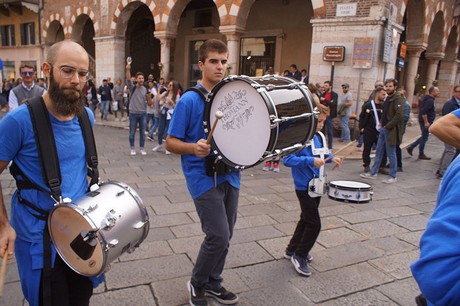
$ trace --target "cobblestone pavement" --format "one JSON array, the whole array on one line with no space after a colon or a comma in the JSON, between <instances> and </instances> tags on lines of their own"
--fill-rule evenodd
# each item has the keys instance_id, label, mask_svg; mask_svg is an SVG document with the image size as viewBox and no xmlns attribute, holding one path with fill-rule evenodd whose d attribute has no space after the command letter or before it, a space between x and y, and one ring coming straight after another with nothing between
<instances>
[{"instance_id":1,"label":"cobblestone pavement","mask_svg":"<svg viewBox=\"0 0 460 306\"><path fill-rule=\"evenodd\" d=\"M431 135L425 153L434 158L430 161L420 161L403 151L404 172L398 174L398 183L389 185L379 183L385 176L379 175L379 180L371 182L374 194L372 202L365 204L354 204L339 202L323 197L320 208L322 231L312 252L314 259L311 264L313 275L307 278L298 275L290 262L282 257L299 216L299 205L294 192L290 171L282 165L280 173L263 172L259 166L243 171L239 215L224 274L224 286L239 294L241 305L414 305L414 298L419 292L408 267L419 255L418 241L434 208L439 180L434 176L443 148L440 141ZM126 127L126 122L97 122L95 129L102 180L110 179L125 182L138 191L148 209L151 219L150 233L140 248L131 254L125 254L113 262L104 283L95 290L91 305L182 305L188 302L186 286L203 236L195 209L186 187L180 164L180 156L150 151L156 143L146 142L147 156L129 156L128 131L117 127ZM0 301L0 305L28 305L23 300L18 279L16 263L12 261L8 263L4 296ZM354 150L341 169L329 170L328 180L348 180L366 182L358 176L362 169L358 151ZM6 170L0 177L5 201L8 206L15 187L10 175ZM408 128L406 142L418 135L418 125Z\"/></svg>"}]
</instances>

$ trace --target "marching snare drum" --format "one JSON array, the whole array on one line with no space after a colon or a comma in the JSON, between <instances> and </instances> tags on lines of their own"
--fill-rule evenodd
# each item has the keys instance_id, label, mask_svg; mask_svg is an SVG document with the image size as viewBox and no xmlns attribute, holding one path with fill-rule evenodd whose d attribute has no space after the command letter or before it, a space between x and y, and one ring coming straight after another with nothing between
<instances>
[{"instance_id":1,"label":"marching snare drum","mask_svg":"<svg viewBox=\"0 0 460 306\"><path fill-rule=\"evenodd\" d=\"M81 275L94 276L102 274L110 263L126 251L130 253L147 237L149 230L149 217L141 199L136 192L124 183L112 181L101 184L99 189L86 194L72 203L58 204L50 213L48 223L50 235L57 251L68 266Z\"/></svg>"},{"instance_id":2,"label":"marching snare drum","mask_svg":"<svg viewBox=\"0 0 460 306\"><path fill-rule=\"evenodd\" d=\"M329 198L339 201L351 202L358 203L366 203L372 200L372 196L373 194L371 185L365 183L353 181L331 181L328 185L328 194Z\"/></svg>"},{"instance_id":3,"label":"marching snare drum","mask_svg":"<svg viewBox=\"0 0 460 306\"><path fill-rule=\"evenodd\" d=\"M312 138L316 130L316 116L313 110L314 104L310 93L305 85L289 78L269 75L259 78L236 76L227 77L216 85L210 93L205 107L204 120L205 131L208 133L216 119L215 115L217 111L221 111L223 115L214 132L211 143L212 149L219 159L231 167L242 169L254 166L265 160L281 157L300 150L304 144Z\"/></svg>"}]
</instances>

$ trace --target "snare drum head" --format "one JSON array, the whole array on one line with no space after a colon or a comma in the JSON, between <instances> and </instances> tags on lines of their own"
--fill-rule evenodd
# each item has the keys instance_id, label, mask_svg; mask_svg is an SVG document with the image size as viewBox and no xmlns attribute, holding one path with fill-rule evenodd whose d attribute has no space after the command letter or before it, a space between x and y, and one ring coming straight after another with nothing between
<instances>
[{"instance_id":1,"label":"snare drum head","mask_svg":"<svg viewBox=\"0 0 460 306\"><path fill-rule=\"evenodd\" d=\"M368 184L360 182L354 181L336 180L338 181L332 181L328 184L332 187L336 187L339 188L357 190L364 190L368 189L368 190L372 189L372 186Z\"/></svg>"},{"instance_id":2,"label":"snare drum head","mask_svg":"<svg viewBox=\"0 0 460 306\"><path fill-rule=\"evenodd\" d=\"M50 214L49 222L48 226L53 243L64 262L76 272L86 276L94 276L100 274L103 270L105 263L104 255L101 243L99 241L96 245L92 255L89 259L84 260L77 255L70 246L76 237L83 231L88 231L95 230L96 226L89 219L85 217L77 206L70 204L56 206Z\"/></svg>"},{"instance_id":3,"label":"snare drum head","mask_svg":"<svg viewBox=\"0 0 460 306\"><path fill-rule=\"evenodd\" d=\"M266 151L270 140L271 131L270 126L270 116L269 111L265 102L261 95L253 88L249 82L241 79L234 79L219 88L213 95L209 111L209 118L204 118L209 121L208 130L214 124L216 111L223 111L223 117L218 122L213 135L213 143L226 159L235 165L250 166L258 163Z\"/></svg>"}]
</instances>

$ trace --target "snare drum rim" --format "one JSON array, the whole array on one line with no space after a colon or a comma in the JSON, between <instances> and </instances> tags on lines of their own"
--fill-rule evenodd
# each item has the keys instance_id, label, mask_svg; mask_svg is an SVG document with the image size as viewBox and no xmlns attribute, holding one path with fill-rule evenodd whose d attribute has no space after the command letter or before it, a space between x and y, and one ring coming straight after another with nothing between
<instances>
[{"instance_id":1,"label":"snare drum rim","mask_svg":"<svg viewBox=\"0 0 460 306\"><path fill-rule=\"evenodd\" d=\"M338 182L339 180L335 180L337 181L330 181L329 184L330 188L335 188L340 190L355 191L372 191L372 186L366 183L359 181L346 181L349 182L355 182L367 185L369 187L352 187L342 186L335 183L333 182ZM340 180L342 181L344 181L345 180Z\"/></svg>"},{"instance_id":2,"label":"snare drum rim","mask_svg":"<svg viewBox=\"0 0 460 306\"><path fill-rule=\"evenodd\" d=\"M89 277L97 276L103 273L107 265L107 254L104 250L107 244L104 235L99 231L96 237L99 243L99 247L102 248L102 265L100 270L95 274L91 274L85 273L75 268L73 264L66 259L63 253L56 243L52 231L51 223L54 212L59 208L64 207L72 209L81 215L95 231L97 227L93 221L93 220L88 217L79 206L72 203L65 203L56 205L50 212L48 219L49 228L48 229L52 242L56 250L61 258L72 270L81 275Z\"/></svg>"},{"instance_id":3,"label":"snare drum rim","mask_svg":"<svg viewBox=\"0 0 460 306\"><path fill-rule=\"evenodd\" d=\"M258 83L248 76L230 76L225 78L217 84L216 84L207 97L203 117L203 127L208 138L211 127L211 106L215 96L220 89L226 84L236 80L248 83L252 88L254 84L259 85ZM256 162L250 165L245 165L237 164L228 159L219 149L213 138L212 138L210 143L212 151L217 157L219 159L226 164L236 169L246 169L257 165L264 161L263 156ZM277 116L276 108L271 98L265 89L260 91L255 88L253 89L260 95L266 106L269 116ZM274 127L271 124L270 129L270 138L265 152L272 152L276 144L278 135L278 126ZM287 77L282 79L288 79Z\"/></svg>"}]
</instances>

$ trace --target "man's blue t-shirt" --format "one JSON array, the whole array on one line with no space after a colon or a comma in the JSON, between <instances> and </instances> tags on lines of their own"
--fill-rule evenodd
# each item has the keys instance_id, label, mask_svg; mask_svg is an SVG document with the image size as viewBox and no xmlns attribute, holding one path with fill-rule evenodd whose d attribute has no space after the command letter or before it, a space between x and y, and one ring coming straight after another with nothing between
<instances>
[{"instance_id":1,"label":"man's blue t-shirt","mask_svg":"<svg viewBox=\"0 0 460 306\"><path fill-rule=\"evenodd\" d=\"M33 129L27 105L22 105L6 115L0 122L0 161L14 161L17 165L30 180L45 190L49 190L44 181ZM63 198L67 197L74 200L86 193L88 188L85 149L84 141L78 119L76 118L66 121L60 121L50 114L50 120L54 134L61 171L62 182L61 187ZM11 224L15 230L18 238L37 245L39 256L41 256L41 247L45 222L34 217L31 213L37 213L19 202L15 191L11 204ZM54 203L49 194L32 189L25 189L21 191L21 196L45 211L50 211L53 207ZM86 109L92 124L94 123L94 116L90 110ZM34 264L42 266L42 260L37 260Z\"/></svg>"},{"instance_id":2,"label":"man's blue t-shirt","mask_svg":"<svg viewBox=\"0 0 460 306\"><path fill-rule=\"evenodd\" d=\"M457 110L452 111L452 115L453 114L459 118L460 118L460 107L459 109L455 109Z\"/></svg>"},{"instance_id":3,"label":"man's blue t-shirt","mask_svg":"<svg viewBox=\"0 0 460 306\"><path fill-rule=\"evenodd\" d=\"M189 91L182 95L175 108L170 124L168 134L181 140L188 143L196 143L198 140L206 138L203 125L203 120L205 105L201 96L197 92ZM199 158L192 154L185 154L181 156L182 168L187 184L190 193L193 199L195 199L207 191L214 187L214 177L206 175L205 158ZM235 188L240 189L240 175L238 171L232 171L231 173L217 176L217 185L227 181Z\"/></svg>"}]
</instances>

